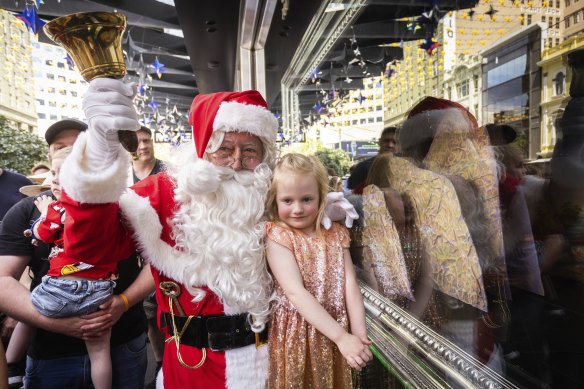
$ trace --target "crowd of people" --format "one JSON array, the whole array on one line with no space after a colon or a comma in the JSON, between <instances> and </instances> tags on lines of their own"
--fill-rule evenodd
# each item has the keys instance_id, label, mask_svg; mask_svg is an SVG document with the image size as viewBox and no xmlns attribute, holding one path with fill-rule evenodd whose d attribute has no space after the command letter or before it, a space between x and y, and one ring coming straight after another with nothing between
<instances>
[{"instance_id":1,"label":"crowd of people","mask_svg":"<svg viewBox=\"0 0 584 389\"><path fill-rule=\"evenodd\" d=\"M4 329L15 327L5 353L8 370L1 383L32 388L142 388L146 387L255 388L349 388L357 385L352 370L361 371L372 359L358 277L496 372L504 373L512 366L521 370L527 383L571 384L574 375L557 377L548 342L542 300L552 294L557 270L578 256L552 211L542 204L554 194L549 179L527 174L521 150L512 144L518 134L508 125L481 125L462 104L428 96L414 106L400 127L386 127L379 136L379 154L354 165L345 190L342 179L330 174L317 158L293 153L279 156L276 144L277 122L258 91L199 94L193 101L189 116L194 141L181 146L165 163L154 156L151 130L141 125L132 104L135 88L116 79L92 80L84 100L87 123L72 119L55 122L46 132L50 173L44 188L3 169L0 179L12 183L1 188L16 195L3 197L0 236L0 310L5 314ZM131 155L120 146L116 131L136 131L138 149ZM147 338L152 348L157 370L156 382L145 383ZM19 188L32 195L20 200ZM30 273L30 287L20 280Z\"/></svg>"}]
</instances>

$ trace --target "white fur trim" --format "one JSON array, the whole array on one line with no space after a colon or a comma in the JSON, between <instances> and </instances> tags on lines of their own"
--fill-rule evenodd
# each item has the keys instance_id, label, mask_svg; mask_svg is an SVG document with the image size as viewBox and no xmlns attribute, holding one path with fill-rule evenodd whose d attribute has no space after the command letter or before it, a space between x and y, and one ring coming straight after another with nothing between
<instances>
[{"instance_id":1,"label":"white fur trim","mask_svg":"<svg viewBox=\"0 0 584 389\"><path fill-rule=\"evenodd\" d=\"M226 367L226 388L231 389L264 389L267 384L268 360L268 344L256 349L255 345L248 346L231 350L225 351ZM156 378L156 389L164 389L163 372L161 368Z\"/></svg>"},{"instance_id":2,"label":"white fur trim","mask_svg":"<svg viewBox=\"0 0 584 389\"><path fill-rule=\"evenodd\" d=\"M267 109L260 106L244 104L233 101L221 103L214 120L213 127L214 130L223 129L227 132L231 131L248 132L263 139L269 144L275 144L278 125L277 121L273 114Z\"/></svg>"},{"instance_id":3,"label":"white fur trim","mask_svg":"<svg viewBox=\"0 0 584 389\"><path fill-rule=\"evenodd\" d=\"M156 212L152 207L148 198L140 196L130 189L119 198L119 203L123 213L133 228L135 238L139 248L146 259L158 269L164 275L182 283L186 280L182 271L189 260L188 256L174 253L172 247L161 239L161 235L163 227Z\"/></svg>"},{"instance_id":4,"label":"white fur trim","mask_svg":"<svg viewBox=\"0 0 584 389\"><path fill-rule=\"evenodd\" d=\"M164 389L163 374L162 369L160 369L156 378L156 389Z\"/></svg>"},{"instance_id":5,"label":"white fur trim","mask_svg":"<svg viewBox=\"0 0 584 389\"><path fill-rule=\"evenodd\" d=\"M120 147L120 151L116 160L108 167L96 171L89 167L84 157L86 142L86 135L83 131L79 135L73 147L71 154L66 158L61 168L59 177L61 185L72 199L83 203L93 203L95 204L116 202L124 191L127 183L128 169L130 165L129 155Z\"/></svg>"},{"instance_id":6,"label":"white fur trim","mask_svg":"<svg viewBox=\"0 0 584 389\"><path fill-rule=\"evenodd\" d=\"M267 382L268 360L268 344L257 348L253 344L248 346L236 349L225 351L226 369L226 387L229 389L265 389Z\"/></svg>"}]
</instances>

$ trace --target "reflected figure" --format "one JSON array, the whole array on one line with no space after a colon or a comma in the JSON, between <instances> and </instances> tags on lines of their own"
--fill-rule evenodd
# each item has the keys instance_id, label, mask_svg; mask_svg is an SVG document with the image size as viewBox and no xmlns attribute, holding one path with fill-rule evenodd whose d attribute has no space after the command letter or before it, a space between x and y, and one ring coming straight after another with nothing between
<instances>
[{"instance_id":1,"label":"reflected figure","mask_svg":"<svg viewBox=\"0 0 584 389\"><path fill-rule=\"evenodd\" d=\"M498 341L503 337L505 325L509 318L507 303L509 294L504 255L498 192L497 166L487 135L467 109L449 100L428 97L412 108L398 135L401 152L399 156L388 154L376 158L372 165L363 197L364 226L363 230L364 262L370 264L379 290L464 349L496 370L502 371ZM379 270L379 266L386 266L386 273Z\"/></svg>"},{"instance_id":2,"label":"reflected figure","mask_svg":"<svg viewBox=\"0 0 584 389\"><path fill-rule=\"evenodd\" d=\"M557 140L551 162L549 206L553 212L553 220L557 222L564 239L560 250L545 257L542 266L545 272L546 285L550 292L548 297L547 326L550 348L550 367L552 371L552 386L566 388L581 387L584 380L584 336L582 332L584 325L584 251L584 50L570 52L567 57L571 72L570 98L559 121Z\"/></svg>"}]
</instances>

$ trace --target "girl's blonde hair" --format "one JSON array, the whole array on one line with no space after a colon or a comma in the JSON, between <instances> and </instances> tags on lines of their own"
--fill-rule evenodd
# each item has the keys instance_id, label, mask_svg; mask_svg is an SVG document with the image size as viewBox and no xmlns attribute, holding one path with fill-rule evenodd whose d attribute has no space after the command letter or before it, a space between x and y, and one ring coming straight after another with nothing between
<instances>
[{"instance_id":1,"label":"girl's blonde hair","mask_svg":"<svg viewBox=\"0 0 584 389\"><path fill-rule=\"evenodd\" d=\"M317 235L321 234L320 226L325 206L325 201L328 190L328 174L319 159L313 156L307 156L296 153L291 153L283 156L277 163L275 167L271 185L267 198L266 210L270 219L280 224L283 224L279 218L276 199L278 186L281 181L292 175L312 175L316 180L319 196L319 204L318 213L316 221L316 229Z\"/></svg>"}]
</instances>

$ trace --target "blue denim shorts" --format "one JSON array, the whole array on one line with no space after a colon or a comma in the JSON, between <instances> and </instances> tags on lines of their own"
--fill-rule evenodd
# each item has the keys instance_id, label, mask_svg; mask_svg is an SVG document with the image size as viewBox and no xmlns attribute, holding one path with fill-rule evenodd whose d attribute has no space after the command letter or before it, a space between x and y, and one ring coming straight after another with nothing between
<instances>
[{"instance_id":1,"label":"blue denim shorts","mask_svg":"<svg viewBox=\"0 0 584 389\"><path fill-rule=\"evenodd\" d=\"M115 282L110 280L78 280L64 279L57 277L44 276L42 280L42 283L35 288L31 294L31 300L33 304L40 313L45 316L54 318L84 315L97 311L100 305L106 301L112 294L115 286Z\"/></svg>"}]
</instances>

